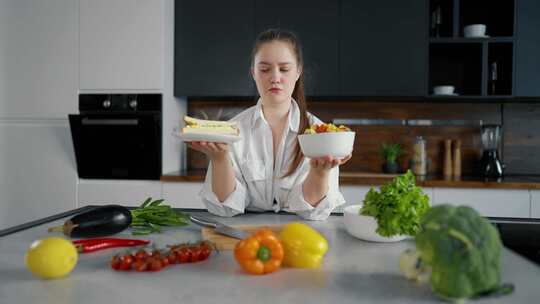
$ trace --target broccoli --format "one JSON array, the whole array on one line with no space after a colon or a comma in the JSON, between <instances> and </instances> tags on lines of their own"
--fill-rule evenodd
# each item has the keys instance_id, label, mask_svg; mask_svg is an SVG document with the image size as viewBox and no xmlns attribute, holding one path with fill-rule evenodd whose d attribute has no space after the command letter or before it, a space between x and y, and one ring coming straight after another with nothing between
<instances>
[{"instance_id":1,"label":"broccoli","mask_svg":"<svg viewBox=\"0 0 540 304\"><path fill-rule=\"evenodd\" d=\"M513 290L512 286L500 285L500 260L502 244L497 230L484 218L479 215L474 209L464 206L454 207L447 204L430 208L422 218L420 230L415 237L416 243L416 252L410 250L403 253L400 259L400 266L408 278L420 279L428 274L432 289L436 294L447 300L458 301L468 298L494 293L505 294Z\"/></svg>"}]
</instances>

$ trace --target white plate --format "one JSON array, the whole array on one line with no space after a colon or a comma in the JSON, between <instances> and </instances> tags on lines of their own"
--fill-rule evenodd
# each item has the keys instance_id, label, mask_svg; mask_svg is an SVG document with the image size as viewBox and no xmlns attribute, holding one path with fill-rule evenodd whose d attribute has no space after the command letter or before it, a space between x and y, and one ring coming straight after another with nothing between
<instances>
[{"instance_id":1,"label":"white plate","mask_svg":"<svg viewBox=\"0 0 540 304\"><path fill-rule=\"evenodd\" d=\"M198 141L216 142L229 143L233 143L240 140L242 138L237 135L215 134L188 133L181 133L173 132L174 136L185 142Z\"/></svg>"}]
</instances>

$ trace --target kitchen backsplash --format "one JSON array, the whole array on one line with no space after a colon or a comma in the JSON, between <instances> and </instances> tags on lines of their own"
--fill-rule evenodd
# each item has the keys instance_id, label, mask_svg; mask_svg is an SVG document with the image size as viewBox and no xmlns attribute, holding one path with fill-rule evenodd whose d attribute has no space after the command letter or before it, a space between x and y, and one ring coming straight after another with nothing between
<instances>
[{"instance_id":1,"label":"kitchen backsplash","mask_svg":"<svg viewBox=\"0 0 540 304\"><path fill-rule=\"evenodd\" d=\"M412 146L416 137L421 136L427 140L428 174L442 174L443 167L444 139L460 140L462 144L462 175L476 175L482 151L480 139L480 124L503 124L503 112L506 124L513 123L508 126L504 125L503 139L502 156L508 171L514 174L540 174L540 163L529 157L520 157L518 150L523 147L529 154L539 149L540 145L533 145L540 142L540 135L536 135L531 131L540 129L540 118L535 118L534 114L540 111L540 106L534 105L511 106L495 103L438 102L434 103L419 102L345 101L310 101L308 105L308 110L325 122L343 122L357 133L352 160L342 167L342 171L361 172L381 172L382 160L379 152L381 143L401 143L406 153L398 159L402 169L407 169L412 155ZM205 119L228 120L243 110L255 104L255 101L188 100L188 115ZM187 158L187 170L205 169L208 163L203 154L188 149ZM527 128L530 120L537 128ZM509 136L522 138L518 141L512 140ZM515 120L523 119L520 124Z\"/></svg>"}]
</instances>

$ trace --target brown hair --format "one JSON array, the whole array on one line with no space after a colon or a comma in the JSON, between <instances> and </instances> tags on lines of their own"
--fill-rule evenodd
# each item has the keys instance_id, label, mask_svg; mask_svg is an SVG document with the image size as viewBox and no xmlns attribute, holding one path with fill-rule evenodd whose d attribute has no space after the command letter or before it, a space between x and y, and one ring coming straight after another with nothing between
<instances>
[{"instance_id":1,"label":"brown hair","mask_svg":"<svg viewBox=\"0 0 540 304\"><path fill-rule=\"evenodd\" d=\"M275 41L287 42L291 47L296 57L297 63L299 67L303 67L303 56L301 46L299 40L294 33L285 30L277 29L270 29L260 33L256 40L251 55L253 67L255 56L263 44ZM302 71L295 85L292 95L298 105L300 113L300 120L298 128L299 133L308 128L309 126L309 121L307 113L307 105L304 90L304 73ZM304 156L301 150L297 139L296 139L293 153L294 157L287 172L283 177L286 177L292 174L298 167L303 160Z\"/></svg>"}]
</instances>

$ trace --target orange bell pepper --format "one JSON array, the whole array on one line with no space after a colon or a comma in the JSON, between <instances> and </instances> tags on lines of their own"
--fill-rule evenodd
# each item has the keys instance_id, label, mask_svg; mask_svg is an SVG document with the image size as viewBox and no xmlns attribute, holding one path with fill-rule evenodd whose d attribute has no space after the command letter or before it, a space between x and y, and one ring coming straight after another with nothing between
<instances>
[{"instance_id":1,"label":"orange bell pepper","mask_svg":"<svg viewBox=\"0 0 540 304\"><path fill-rule=\"evenodd\" d=\"M249 237L237 243L235 247L234 254L236 260L245 271L252 274L264 274L273 272L279 269L284 257L284 251L280 239L269 229L262 229L259 230Z\"/></svg>"}]
</instances>

